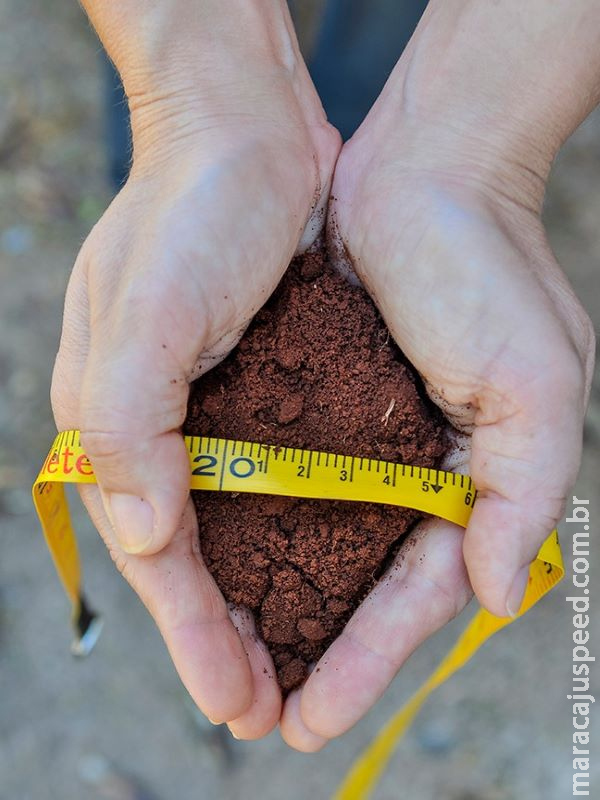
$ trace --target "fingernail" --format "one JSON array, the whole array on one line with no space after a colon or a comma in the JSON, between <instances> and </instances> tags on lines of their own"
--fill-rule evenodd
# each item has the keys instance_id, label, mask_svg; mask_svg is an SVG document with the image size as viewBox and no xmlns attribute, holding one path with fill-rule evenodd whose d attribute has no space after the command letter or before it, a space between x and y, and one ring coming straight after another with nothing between
<instances>
[{"instance_id":1,"label":"fingernail","mask_svg":"<svg viewBox=\"0 0 600 800\"><path fill-rule=\"evenodd\" d=\"M216 721L208 717L207 718L208 720L212 725L217 726L221 724Z\"/></svg>"},{"instance_id":2,"label":"fingernail","mask_svg":"<svg viewBox=\"0 0 600 800\"><path fill-rule=\"evenodd\" d=\"M109 516L114 527L117 538L123 550L130 554L138 554L147 549L153 539L154 513L151 505L141 497L137 496L119 493L112 493L109 498L110 512Z\"/></svg>"},{"instance_id":3,"label":"fingernail","mask_svg":"<svg viewBox=\"0 0 600 800\"><path fill-rule=\"evenodd\" d=\"M232 737L236 740L240 740L240 737L238 736L229 728L229 731Z\"/></svg>"},{"instance_id":4,"label":"fingernail","mask_svg":"<svg viewBox=\"0 0 600 800\"><path fill-rule=\"evenodd\" d=\"M518 614L523 600L529 577L529 565L526 565L517 572L507 596L506 603L506 609L509 616L515 618Z\"/></svg>"}]
</instances>

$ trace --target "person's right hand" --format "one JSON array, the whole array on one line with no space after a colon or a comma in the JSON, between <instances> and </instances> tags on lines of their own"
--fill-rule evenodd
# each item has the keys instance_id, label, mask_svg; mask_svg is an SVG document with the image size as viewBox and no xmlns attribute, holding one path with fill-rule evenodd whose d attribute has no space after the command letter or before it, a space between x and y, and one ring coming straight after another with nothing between
<instances>
[{"instance_id":1,"label":"person's right hand","mask_svg":"<svg viewBox=\"0 0 600 800\"><path fill-rule=\"evenodd\" d=\"M265 672L274 673L266 647L252 635L251 624L236 618L237 633L223 598L201 559L196 517L189 496L189 459L179 430L186 414L189 383L227 354L236 343L248 322L271 293L298 247L308 245L319 227L339 146L339 135L329 126L292 39L283 59L262 48L257 56L246 55L243 69L223 57L205 83L192 81L188 73L178 86L171 70L157 92L140 91L128 81L134 139L134 159L131 177L85 242L75 264L66 298L64 327L53 379L52 400L58 430L79 428L99 484L82 490L83 499L117 566L153 615L185 686L202 711L214 722L234 721L233 729L246 739L264 735L279 721L281 702L278 686ZM288 35L289 22L282 14L283 26L282 39Z\"/></svg>"}]
</instances>

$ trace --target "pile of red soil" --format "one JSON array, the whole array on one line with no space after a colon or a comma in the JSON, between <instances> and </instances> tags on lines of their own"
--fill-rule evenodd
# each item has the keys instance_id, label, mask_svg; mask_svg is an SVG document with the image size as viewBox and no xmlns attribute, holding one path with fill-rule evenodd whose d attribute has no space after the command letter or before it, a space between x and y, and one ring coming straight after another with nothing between
<instances>
[{"instance_id":1,"label":"pile of red soil","mask_svg":"<svg viewBox=\"0 0 600 800\"><path fill-rule=\"evenodd\" d=\"M437 465L447 446L441 416L425 397L417 376L395 344L369 297L361 287L351 286L327 264L322 253L313 253L293 261L275 293L253 321L239 344L226 360L192 385L185 434L214 436L390 460L429 467ZM287 692L305 680L309 664L318 659L342 628L396 551L403 536L422 515L412 510L383 505L246 494L194 492L204 560L227 600L253 610L259 632L271 652L282 689Z\"/></svg>"}]
</instances>

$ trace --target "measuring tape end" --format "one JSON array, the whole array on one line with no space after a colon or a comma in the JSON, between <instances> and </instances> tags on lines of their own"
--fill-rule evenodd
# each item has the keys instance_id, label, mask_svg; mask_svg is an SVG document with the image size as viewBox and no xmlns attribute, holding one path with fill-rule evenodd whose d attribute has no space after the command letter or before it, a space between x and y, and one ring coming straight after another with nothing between
<instances>
[{"instance_id":1,"label":"measuring tape end","mask_svg":"<svg viewBox=\"0 0 600 800\"><path fill-rule=\"evenodd\" d=\"M71 651L72 655L78 658L83 658L88 656L94 648L101 634L104 622L102 617L90 609L82 595L79 599L79 607L74 622L74 626L76 637L71 645Z\"/></svg>"}]
</instances>

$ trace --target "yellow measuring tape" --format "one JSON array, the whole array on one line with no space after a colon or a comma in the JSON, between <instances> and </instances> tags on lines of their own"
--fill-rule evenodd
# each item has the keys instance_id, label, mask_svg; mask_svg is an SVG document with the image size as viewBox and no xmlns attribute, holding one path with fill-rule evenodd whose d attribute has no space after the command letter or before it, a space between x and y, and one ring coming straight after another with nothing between
<instances>
[{"instance_id":1,"label":"yellow measuring tape","mask_svg":"<svg viewBox=\"0 0 600 800\"><path fill-rule=\"evenodd\" d=\"M184 437L190 460L190 489L274 494L312 498L375 502L409 507L466 526L478 493L469 477L434 469L316 451L205 437ZM80 565L75 535L71 523L64 487L66 483L96 483L93 468L81 445L79 431L66 431L57 436L33 486L33 499L46 540L61 580L72 605L76 638L71 649L75 655L87 655L100 634L101 620L89 608L82 593ZM429 695L469 660L486 640L514 620L494 616L480 608L449 653L431 676L380 732L355 763L335 795L334 800L365 800L374 788L396 745ZM531 565L527 590L518 617L522 615L563 578L564 570L557 532L553 530Z\"/></svg>"}]
</instances>

